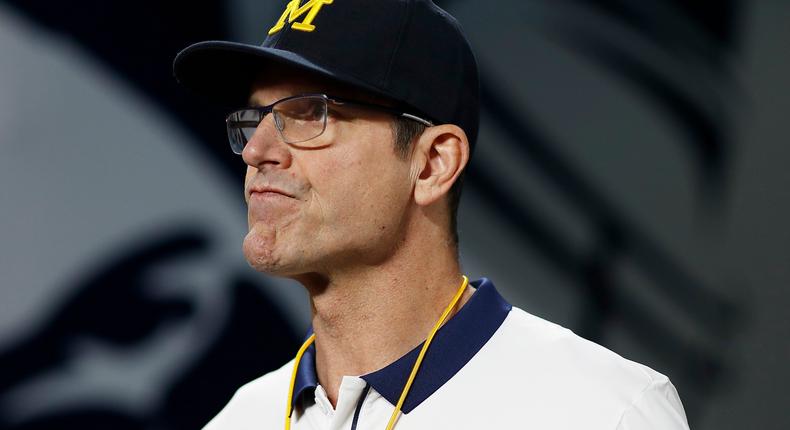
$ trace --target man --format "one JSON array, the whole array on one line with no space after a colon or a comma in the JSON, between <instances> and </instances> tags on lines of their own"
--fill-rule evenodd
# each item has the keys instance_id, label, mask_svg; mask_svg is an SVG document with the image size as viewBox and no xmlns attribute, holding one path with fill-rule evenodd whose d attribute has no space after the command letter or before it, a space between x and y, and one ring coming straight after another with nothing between
<instances>
[{"instance_id":1,"label":"man","mask_svg":"<svg viewBox=\"0 0 790 430\"><path fill-rule=\"evenodd\" d=\"M208 424L207 429L357 429L386 428L687 429L684 412L675 390L666 377L508 304L487 278L467 284L458 263L455 219L461 180L478 133L478 86L476 62L456 20L427 0L291 0L261 47L228 42L202 42L183 50L174 61L175 75L181 83L215 100L243 107L228 115L227 126L232 148L248 166L245 187L249 228L243 247L248 262L260 272L297 279L309 292L312 314L312 332L292 362L242 387L223 411Z\"/></svg>"}]
</instances>

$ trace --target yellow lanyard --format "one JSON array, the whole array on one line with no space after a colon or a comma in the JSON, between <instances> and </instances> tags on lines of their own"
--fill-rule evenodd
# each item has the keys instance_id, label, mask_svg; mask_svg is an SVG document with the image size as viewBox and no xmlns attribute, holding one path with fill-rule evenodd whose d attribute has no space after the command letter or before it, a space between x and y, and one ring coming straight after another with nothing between
<instances>
[{"instance_id":1,"label":"yellow lanyard","mask_svg":"<svg viewBox=\"0 0 790 430\"><path fill-rule=\"evenodd\" d=\"M401 412L401 408L414 380L428 348L435 335L459 300L468 285L468 279L464 274L461 286L451 302L447 307L429 334L412 369L411 373L404 387L386 428L388 430L392 430ZM292 405L293 393L298 367L303 354L315 340L315 334L312 334L299 349L295 358L290 384L287 401L285 423L285 429L290 430L290 422L292 411Z\"/></svg>"}]
</instances>

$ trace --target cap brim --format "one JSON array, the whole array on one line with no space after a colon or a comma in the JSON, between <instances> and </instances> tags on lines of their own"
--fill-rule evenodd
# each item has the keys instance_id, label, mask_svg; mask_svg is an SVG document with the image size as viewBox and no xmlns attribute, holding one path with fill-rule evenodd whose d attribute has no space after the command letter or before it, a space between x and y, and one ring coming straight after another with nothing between
<instances>
[{"instance_id":1,"label":"cap brim","mask_svg":"<svg viewBox=\"0 0 790 430\"><path fill-rule=\"evenodd\" d=\"M247 104L254 80L274 64L294 67L306 71L383 96L388 96L384 92L352 76L346 76L334 72L301 56L288 51L228 41L207 41L194 44L182 50L176 57L173 64L173 72L177 81L196 93L213 102L230 107L238 107Z\"/></svg>"}]
</instances>

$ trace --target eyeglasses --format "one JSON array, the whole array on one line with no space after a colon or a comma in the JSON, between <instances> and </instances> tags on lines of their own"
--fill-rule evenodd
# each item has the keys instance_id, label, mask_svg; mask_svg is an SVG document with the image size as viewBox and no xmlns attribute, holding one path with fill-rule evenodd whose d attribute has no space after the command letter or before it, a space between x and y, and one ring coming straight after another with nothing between
<instances>
[{"instance_id":1,"label":"eyeglasses","mask_svg":"<svg viewBox=\"0 0 790 430\"><path fill-rule=\"evenodd\" d=\"M241 154L244 148L265 116L272 112L274 124L280 136L285 143L302 147L317 147L323 144L312 140L323 134L326 129L330 103L337 106L350 105L374 109L419 122L426 126L433 126L432 122L415 115L410 114L394 108L357 101L353 101L322 94L305 94L284 98L268 106L244 108L231 113L226 119L227 131L231 147L234 153Z\"/></svg>"}]
</instances>

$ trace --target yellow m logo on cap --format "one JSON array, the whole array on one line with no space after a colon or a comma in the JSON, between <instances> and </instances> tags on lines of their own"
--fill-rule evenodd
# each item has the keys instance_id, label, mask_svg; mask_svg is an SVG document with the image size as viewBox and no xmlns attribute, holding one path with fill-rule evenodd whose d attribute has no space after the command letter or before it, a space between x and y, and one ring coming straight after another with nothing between
<instances>
[{"instance_id":1,"label":"yellow m logo on cap","mask_svg":"<svg viewBox=\"0 0 790 430\"><path fill-rule=\"evenodd\" d=\"M334 0L310 0L300 7L301 0L291 0L287 5L285 10L275 25L269 30L268 34L272 35L283 29L287 22L292 24L292 29L308 32L314 31L315 27L312 23L322 7L328 4L332 4ZM306 13L308 15L300 22L294 22Z\"/></svg>"}]
</instances>

